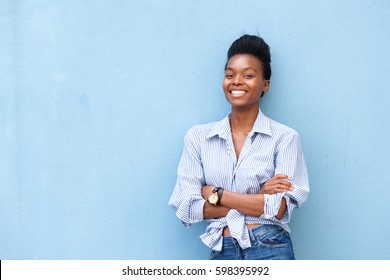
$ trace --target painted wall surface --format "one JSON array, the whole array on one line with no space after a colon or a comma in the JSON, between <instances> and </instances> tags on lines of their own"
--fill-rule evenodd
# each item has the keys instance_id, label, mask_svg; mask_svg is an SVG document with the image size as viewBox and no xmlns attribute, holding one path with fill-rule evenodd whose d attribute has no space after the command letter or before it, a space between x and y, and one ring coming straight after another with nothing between
<instances>
[{"instance_id":1,"label":"painted wall surface","mask_svg":"<svg viewBox=\"0 0 390 280\"><path fill-rule=\"evenodd\" d=\"M204 221L186 230L167 204L175 183L177 166L182 151L184 134L192 125L222 119L231 109L224 98L221 86L227 49L234 40L245 33L261 34L271 47L273 73L270 92L261 100L261 108L268 116L297 130L300 134L310 176L311 194L307 204L295 211L291 227L297 259L390 259L390 251L388 215L390 159L390 2L386 0L348 1L278 1L273 0L181 1L177 0L157 1L94 0L88 1L0 0L0 259L208 259L209 252L198 237L204 231Z\"/></svg>"}]
</instances>

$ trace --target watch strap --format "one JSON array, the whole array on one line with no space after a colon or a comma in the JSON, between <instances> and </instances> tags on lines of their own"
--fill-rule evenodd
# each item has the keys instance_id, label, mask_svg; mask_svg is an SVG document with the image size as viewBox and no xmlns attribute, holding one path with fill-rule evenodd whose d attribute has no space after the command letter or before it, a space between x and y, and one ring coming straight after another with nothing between
<instances>
[{"instance_id":1,"label":"watch strap","mask_svg":"<svg viewBox=\"0 0 390 280\"><path fill-rule=\"evenodd\" d=\"M217 190L221 187L215 187L212 191L212 193L215 193L219 191Z\"/></svg>"},{"instance_id":2,"label":"watch strap","mask_svg":"<svg viewBox=\"0 0 390 280\"><path fill-rule=\"evenodd\" d=\"M218 195L218 200L217 204L220 205L221 205L222 194L223 194L224 189L221 187L219 187L217 191Z\"/></svg>"}]
</instances>

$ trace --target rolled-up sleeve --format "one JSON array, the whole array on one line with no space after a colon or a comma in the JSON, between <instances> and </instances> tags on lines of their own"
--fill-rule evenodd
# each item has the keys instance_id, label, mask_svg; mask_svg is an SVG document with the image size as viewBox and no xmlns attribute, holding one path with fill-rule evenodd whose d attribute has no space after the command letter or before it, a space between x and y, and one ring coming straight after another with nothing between
<instances>
[{"instance_id":1,"label":"rolled-up sleeve","mask_svg":"<svg viewBox=\"0 0 390 280\"><path fill-rule=\"evenodd\" d=\"M290 221L293 209L301 206L307 200L309 193L309 181L306 163L303 154L299 135L295 131L291 131L286 134L276 146L275 153L275 174L284 174L290 177L294 188L294 190L283 193L279 193L274 195L264 195L264 218L269 219L275 219L280 207L282 198L286 198L287 210L284 216L281 220L282 223L287 223Z\"/></svg>"},{"instance_id":2,"label":"rolled-up sleeve","mask_svg":"<svg viewBox=\"0 0 390 280\"><path fill-rule=\"evenodd\" d=\"M184 147L178 168L176 185L169 201L169 206L175 210L177 216L183 223L187 227L194 223L199 222L203 220L203 209L205 201L201 194L201 188L205 183L204 174L200 156L199 140L197 137L196 129L193 128L188 131L184 139Z\"/></svg>"}]
</instances>

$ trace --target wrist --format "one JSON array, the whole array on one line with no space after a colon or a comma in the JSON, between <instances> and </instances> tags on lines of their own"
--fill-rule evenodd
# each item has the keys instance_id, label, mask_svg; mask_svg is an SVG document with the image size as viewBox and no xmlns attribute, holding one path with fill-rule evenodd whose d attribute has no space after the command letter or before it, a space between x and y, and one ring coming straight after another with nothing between
<instances>
[{"instance_id":1,"label":"wrist","mask_svg":"<svg viewBox=\"0 0 390 280\"><path fill-rule=\"evenodd\" d=\"M223 193L223 188L219 187L215 187L209 195L207 200L208 200L209 203L215 206L220 205L221 205L220 201Z\"/></svg>"}]
</instances>

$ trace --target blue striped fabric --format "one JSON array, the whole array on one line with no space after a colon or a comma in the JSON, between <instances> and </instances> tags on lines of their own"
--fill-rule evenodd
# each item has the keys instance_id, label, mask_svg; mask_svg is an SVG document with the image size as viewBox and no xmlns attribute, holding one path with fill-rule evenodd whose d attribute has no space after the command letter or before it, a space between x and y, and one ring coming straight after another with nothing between
<instances>
[{"instance_id":1,"label":"blue striped fabric","mask_svg":"<svg viewBox=\"0 0 390 280\"><path fill-rule=\"evenodd\" d=\"M203 220L203 209L205 201L201 196L201 187L207 185L217 186L238 193L245 193L254 194L259 192L264 183L276 174L284 174L289 176L292 180L294 187L293 191L271 195L264 194L264 214L259 217L247 216L232 208L226 217L217 219L208 219L205 233L200 236L203 242L214 251L220 251L222 247L222 232L224 227L228 226L232 237L236 238L243 249L251 247L248 230L245 224L277 224L290 231L288 225L294 208L299 207L307 200L309 192L309 185L306 165L301 148L300 138L296 131L269 118L260 111L252 130L248 136L241 151L239 159L237 160L230 130L229 116L220 121L192 127L187 133L184 139L184 150L178 168L176 185L170 199L169 204L176 212L177 217L188 227L192 224ZM275 218L284 196L287 202L287 210L281 221Z\"/></svg>"}]
</instances>

